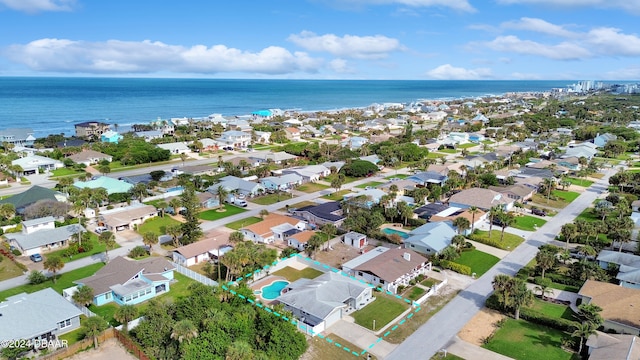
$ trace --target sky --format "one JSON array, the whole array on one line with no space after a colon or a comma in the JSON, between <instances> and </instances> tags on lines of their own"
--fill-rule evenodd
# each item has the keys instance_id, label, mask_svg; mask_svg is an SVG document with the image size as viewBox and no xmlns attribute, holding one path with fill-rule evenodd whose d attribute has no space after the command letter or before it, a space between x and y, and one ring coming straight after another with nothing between
<instances>
[{"instance_id":1,"label":"sky","mask_svg":"<svg viewBox=\"0 0 640 360\"><path fill-rule=\"evenodd\" d=\"M72 76L285 79L443 80L640 80L640 0L232 0L0 0L0 76Z\"/></svg>"}]
</instances>

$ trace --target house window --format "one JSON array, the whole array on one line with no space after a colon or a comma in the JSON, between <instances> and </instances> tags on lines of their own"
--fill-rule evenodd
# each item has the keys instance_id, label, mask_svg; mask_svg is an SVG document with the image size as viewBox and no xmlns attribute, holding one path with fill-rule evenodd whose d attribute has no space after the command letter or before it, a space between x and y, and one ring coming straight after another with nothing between
<instances>
[{"instance_id":1,"label":"house window","mask_svg":"<svg viewBox=\"0 0 640 360\"><path fill-rule=\"evenodd\" d=\"M358 273L359 276L363 276L363 274L360 270Z\"/></svg>"},{"instance_id":2,"label":"house window","mask_svg":"<svg viewBox=\"0 0 640 360\"><path fill-rule=\"evenodd\" d=\"M67 327L71 326L71 319L67 319L67 320L60 322L58 324L59 329L63 329Z\"/></svg>"},{"instance_id":3,"label":"house window","mask_svg":"<svg viewBox=\"0 0 640 360\"><path fill-rule=\"evenodd\" d=\"M111 292L107 292L105 295L105 299L108 300L112 299L111 298Z\"/></svg>"}]
</instances>

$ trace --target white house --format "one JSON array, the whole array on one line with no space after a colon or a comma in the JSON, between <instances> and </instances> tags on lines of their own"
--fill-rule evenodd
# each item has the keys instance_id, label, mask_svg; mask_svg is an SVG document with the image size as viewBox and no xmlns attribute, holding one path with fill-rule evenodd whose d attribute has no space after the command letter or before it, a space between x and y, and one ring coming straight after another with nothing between
<instances>
[{"instance_id":1,"label":"white house","mask_svg":"<svg viewBox=\"0 0 640 360\"><path fill-rule=\"evenodd\" d=\"M245 239L260 243L272 243L276 241L282 241L286 240L288 236L302 231L306 229L307 225L305 221L291 217L272 213L268 215L260 222L240 228L240 232L244 235Z\"/></svg>"},{"instance_id":2,"label":"white house","mask_svg":"<svg viewBox=\"0 0 640 360\"><path fill-rule=\"evenodd\" d=\"M228 234L223 233L219 233L214 237L208 234L208 238L174 249L172 255L173 261L176 263L187 267L222 256L233 248L228 243Z\"/></svg>"},{"instance_id":3,"label":"white house","mask_svg":"<svg viewBox=\"0 0 640 360\"><path fill-rule=\"evenodd\" d=\"M26 220L22 222L23 227L21 233L6 233L5 237L9 240L10 244L18 249L26 256L42 253L46 251L57 249L67 246L70 239L79 232L85 231L85 228L78 224L73 224L55 228L55 218L50 216L31 220Z\"/></svg>"},{"instance_id":4,"label":"white house","mask_svg":"<svg viewBox=\"0 0 640 360\"><path fill-rule=\"evenodd\" d=\"M222 133L221 136L217 140L220 145L224 147L229 146L236 148L245 148L251 144L251 134L246 132L234 130L230 130Z\"/></svg>"},{"instance_id":5,"label":"white house","mask_svg":"<svg viewBox=\"0 0 640 360\"><path fill-rule=\"evenodd\" d=\"M168 150L173 154L185 154L190 152L191 150L190 149L185 142L175 142L173 143L159 144L156 146L162 149Z\"/></svg>"},{"instance_id":6,"label":"white house","mask_svg":"<svg viewBox=\"0 0 640 360\"><path fill-rule=\"evenodd\" d=\"M47 173L56 169L64 167L64 164L60 161L46 157L38 155L33 155L18 159L12 161L11 164L15 166L16 165L22 168L22 175L30 175L34 174Z\"/></svg>"},{"instance_id":7,"label":"white house","mask_svg":"<svg viewBox=\"0 0 640 360\"><path fill-rule=\"evenodd\" d=\"M279 177L269 176L271 177L265 177L260 179L260 184L267 190L285 190L293 188L298 185L302 185L302 177L296 174L290 173L292 174L286 174Z\"/></svg>"},{"instance_id":8,"label":"white house","mask_svg":"<svg viewBox=\"0 0 640 360\"><path fill-rule=\"evenodd\" d=\"M104 225L111 231L119 231L129 229L133 229L135 225L139 225L143 223L147 220L157 216L158 215L158 211L155 206L138 203L129 206L102 211L100 216Z\"/></svg>"}]
</instances>

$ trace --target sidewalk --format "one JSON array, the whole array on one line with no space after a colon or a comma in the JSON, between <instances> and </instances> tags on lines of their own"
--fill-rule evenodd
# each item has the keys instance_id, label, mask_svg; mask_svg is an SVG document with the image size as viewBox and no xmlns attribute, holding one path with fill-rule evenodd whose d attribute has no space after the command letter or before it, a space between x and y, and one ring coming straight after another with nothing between
<instances>
[{"instance_id":1,"label":"sidewalk","mask_svg":"<svg viewBox=\"0 0 640 360\"><path fill-rule=\"evenodd\" d=\"M464 341L457 336L455 336L452 342L448 343L446 348L443 349L439 352L444 353L445 350L450 353L454 354L464 359L471 359L494 360L510 360L513 359L505 356L491 351L470 343Z\"/></svg>"}]
</instances>

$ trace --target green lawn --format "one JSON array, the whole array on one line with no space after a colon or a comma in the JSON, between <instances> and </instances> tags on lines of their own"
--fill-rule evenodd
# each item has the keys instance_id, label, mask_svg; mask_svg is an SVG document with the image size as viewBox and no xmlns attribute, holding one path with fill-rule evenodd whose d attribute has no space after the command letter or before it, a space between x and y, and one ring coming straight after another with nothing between
<instances>
[{"instance_id":1,"label":"green lawn","mask_svg":"<svg viewBox=\"0 0 640 360\"><path fill-rule=\"evenodd\" d=\"M580 193L576 192L557 190L553 190L552 193L555 196L564 200L565 202L570 203L580 196Z\"/></svg>"},{"instance_id":2,"label":"green lawn","mask_svg":"<svg viewBox=\"0 0 640 360\"><path fill-rule=\"evenodd\" d=\"M385 183L374 181L370 181L372 182L369 182L355 186L357 188L365 189L367 187L376 187Z\"/></svg>"},{"instance_id":3,"label":"green lawn","mask_svg":"<svg viewBox=\"0 0 640 360\"><path fill-rule=\"evenodd\" d=\"M397 175L393 175L385 177L385 179L390 179L395 178L404 179L412 175L402 174L395 174Z\"/></svg>"},{"instance_id":4,"label":"green lawn","mask_svg":"<svg viewBox=\"0 0 640 360\"><path fill-rule=\"evenodd\" d=\"M576 218L576 219L580 219L591 222L602 220L600 216L595 214L593 210L595 209L591 208L585 208Z\"/></svg>"},{"instance_id":5,"label":"green lawn","mask_svg":"<svg viewBox=\"0 0 640 360\"><path fill-rule=\"evenodd\" d=\"M247 218L226 224L225 226L229 228L234 230L238 230L243 227L246 226L254 224L259 222L263 220L262 219L258 217L247 217Z\"/></svg>"},{"instance_id":6,"label":"green lawn","mask_svg":"<svg viewBox=\"0 0 640 360\"><path fill-rule=\"evenodd\" d=\"M556 208L563 208L565 207L579 196L581 194L575 192L556 190L551 191L552 196L548 200L545 194L538 193L533 195L532 202L549 207Z\"/></svg>"},{"instance_id":7,"label":"green lawn","mask_svg":"<svg viewBox=\"0 0 640 360\"><path fill-rule=\"evenodd\" d=\"M523 238L517 235L511 234L507 232L504 233L504 238L502 242L500 241L501 235L501 227L493 226L491 237L489 237L489 231L476 230L474 234L472 234L470 238L475 241L476 241L492 246L507 250L512 250L514 249L523 242Z\"/></svg>"},{"instance_id":8,"label":"green lawn","mask_svg":"<svg viewBox=\"0 0 640 360\"><path fill-rule=\"evenodd\" d=\"M467 143L463 144L457 145L457 148L460 149L466 149L474 147L479 146L479 144L473 143Z\"/></svg>"},{"instance_id":9,"label":"green lawn","mask_svg":"<svg viewBox=\"0 0 640 360\"><path fill-rule=\"evenodd\" d=\"M217 220L234 215L242 213L247 211L246 209L238 207L228 204L223 204L226 211L220 212L216 209L212 209L201 212L197 215L201 219L211 221Z\"/></svg>"},{"instance_id":10,"label":"green lawn","mask_svg":"<svg viewBox=\"0 0 640 360\"><path fill-rule=\"evenodd\" d=\"M454 149L445 148L445 149L440 150L436 150L441 153L452 154L456 154L458 150Z\"/></svg>"},{"instance_id":11,"label":"green lawn","mask_svg":"<svg viewBox=\"0 0 640 360\"><path fill-rule=\"evenodd\" d=\"M64 167L66 168L61 168L51 171L51 177L57 177L72 176L82 174L86 172L84 171L79 171L69 168Z\"/></svg>"},{"instance_id":12,"label":"green lawn","mask_svg":"<svg viewBox=\"0 0 640 360\"><path fill-rule=\"evenodd\" d=\"M375 293L376 300L359 310L351 314L356 323L373 331L373 322L375 319L376 325L376 329L379 329L386 325L405 311L409 305L401 300L391 296L379 293Z\"/></svg>"},{"instance_id":13,"label":"green lawn","mask_svg":"<svg viewBox=\"0 0 640 360\"><path fill-rule=\"evenodd\" d=\"M72 331L59 336L59 339L67 341L67 345L70 346L84 339L85 330L81 328L79 328ZM86 318L83 314L80 319L81 319L81 324Z\"/></svg>"},{"instance_id":14,"label":"green lawn","mask_svg":"<svg viewBox=\"0 0 640 360\"><path fill-rule=\"evenodd\" d=\"M517 360L536 360L540 359L542 353L545 360L565 360L574 359L574 354L564 351L561 347L563 338L569 336L559 330L535 324L522 320L507 319L503 326L497 330L491 340L482 347Z\"/></svg>"},{"instance_id":15,"label":"green lawn","mask_svg":"<svg viewBox=\"0 0 640 360\"><path fill-rule=\"evenodd\" d=\"M329 186L317 183L307 183L297 187L297 190L308 193L311 193L327 189L329 188Z\"/></svg>"},{"instance_id":16,"label":"green lawn","mask_svg":"<svg viewBox=\"0 0 640 360\"><path fill-rule=\"evenodd\" d=\"M517 229L528 231L534 231L538 228L542 226L546 223L546 220L531 216L527 215L519 216L515 217L515 223L511 226Z\"/></svg>"},{"instance_id":17,"label":"green lawn","mask_svg":"<svg viewBox=\"0 0 640 360\"><path fill-rule=\"evenodd\" d=\"M428 278L419 283L422 285L430 288L434 286L435 285L440 283L440 281L432 278Z\"/></svg>"},{"instance_id":18,"label":"green lawn","mask_svg":"<svg viewBox=\"0 0 640 360\"><path fill-rule=\"evenodd\" d=\"M460 264L465 265L470 267L473 273L476 273L476 277L480 277L495 265L500 259L492 255L483 252L478 250L471 251L465 251L461 252L460 257L454 260L454 262Z\"/></svg>"},{"instance_id":19,"label":"green lawn","mask_svg":"<svg viewBox=\"0 0 640 360\"><path fill-rule=\"evenodd\" d=\"M584 187L589 187L594 183L593 181L580 178L575 178L571 177L566 179L574 185L576 185Z\"/></svg>"},{"instance_id":20,"label":"green lawn","mask_svg":"<svg viewBox=\"0 0 640 360\"><path fill-rule=\"evenodd\" d=\"M423 289L423 288L415 286L414 286L409 290L411 291L407 291L402 295L405 297L411 300L417 300L427 291Z\"/></svg>"},{"instance_id":21,"label":"green lawn","mask_svg":"<svg viewBox=\"0 0 640 360\"><path fill-rule=\"evenodd\" d=\"M43 254L45 257L58 256L66 263L72 261L97 254L104 253L106 247L103 243L98 240L98 236L92 232L90 240L93 246L90 251L76 254L71 257L64 256L67 249L62 249L50 252ZM115 249L121 247L117 243L114 248Z\"/></svg>"},{"instance_id":22,"label":"green lawn","mask_svg":"<svg viewBox=\"0 0 640 360\"><path fill-rule=\"evenodd\" d=\"M163 217L157 217L150 219L146 221L142 224L138 226L137 232L140 234L144 234L148 232L152 232L158 236L166 234L166 228L169 226L180 224L180 222L168 216Z\"/></svg>"},{"instance_id":23,"label":"green lawn","mask_svg":"<svg viewBox=\"0 0 640 360\"><path fill-rule=\"evenodd\" d=\"M357 346L334 334L330 334L325 338L321 338L317 336L309 339L308 341L310 348L304 355L304 358L308 360L324 360L347 359L357 360L358 359L365 359L376 360L377 358L373 355L369 353L362 356L354 356L350 353L353 351L359 354L364 350Z\"/></svg>"},{"instance_id":24,"label":"green lawn","mask_svg":"<svg viewBox=\"0 0 640 360\"><path fill-rule=\"evenodd\" d=\"M14 261L11 261L10 259L0 255L0 281L5 280L19 276L23 275L23 272Z\"/></svg>"},{"instance_id":25,"label":"green lawn","mask_svg":"<svg viewBox=\"0 0 640 360\"><path fill-rule=\"evenodd\" d=\"M307 267L301 270L298 270L288 266L271 274L273 275L281 276L287 279L288 281L293 282L301 278L313 279L323 274L324 273L320 271L309 267Z\"/></svg>"},{"instance_id":26,"label":"green lawn","mask_svg":"<svg viewBox=\"0 0 640 360\"><path fill-rule=\"evenodd\" d=\"M546 315L550 317L557 318L562 318L568 320L575 320L574 313L568 305L556 304L536 298L532 304L528 308L535 310ZM537 296L540 292L533 291Z\"/></svg>"},{"instance_id":27,"label":"green lawn","mask_svg":"<svg viewBox=\"0 0 640 360\"><path fill-rule=\"evenodd\" d=\"M322 180L328 183L330 183L339 175L335 174L329 174L331 175L327 176L323 179ZM353 182L360 179L360 178L353 177L349 176L345 176L344 178L344 182L345 184Z\"/></svg>"},{"instance_id":28,"label":"green lawn","mask_svg":"<svg viewBox=\"0 0 640 360\"><path fill-rule=\"evenodd\" d=\"M288 193L280 192L282 193L267 194L256 198L252 198L250 201L257 204L262 205L269 205L292 198L291 194L286 194Z\"/></svg>"},{"instance_id":29,"label":"green lawn","mask_svg":"<svg viewBox=\"0 0 640 360\"><path fill-rule=\"evenodd\" d=\"M4 300L8 297L25 292L30 293L50 287L61 294L62 290L77 285L72 282L92 275L105 265L101 262L57 275L57 279L55 285L51 279L50 279L41 284L33 285L29 284L23 285L9 289L0 292L0 300Z\"/></svg>"},{"instance_id":30,"label":"green lawn","mask_svg":"<svg viewBox=\"0 0 640 360\"><path fill-rule=\"evenodd\" d=\"M345 195L351 193L351 191L349 190L342 190L326 195L323 197L334 201L342 201L344 196Z\"/></svg>"},{"instance_id":31,"label":"green lawn","mask_svg":"<svg viewBox=\"0 0 640 360\"><path fill-rule=\"evenodd\" d=\"M317 205L317 203L310 201L302 201L304 202L297 203L290 206L289 208L293 209L297 209L308 206L313 206ZM281 209L283 211L285 211L287 209L286 207Z\"/></svg>"},{"instance_id":32,"label":"green lawn","mask_svg":"<svg viewBox=\"0 0 640 360\"><path fill-rule=\"evenodd\" d=\"M120 306L114 302L110 303L100 306L96 306L92 304L89 306L89 310L102 317L109 322L110 325L115 326L119 326L121 323L114 319L114 314Z\"/></svg>"},{"instance_id":33,"label":"green lawn","mask_svg":"<svg viewBox=\"0 0 640 360\"><path fill-rule=\"evenodd\" d=\"M444 154L442 154L434 152L429 152L426 157L426 158L431 159L437 159L447 156Z\"/></svg>"}]
</instances>

